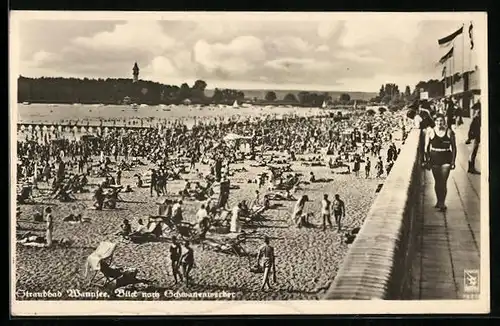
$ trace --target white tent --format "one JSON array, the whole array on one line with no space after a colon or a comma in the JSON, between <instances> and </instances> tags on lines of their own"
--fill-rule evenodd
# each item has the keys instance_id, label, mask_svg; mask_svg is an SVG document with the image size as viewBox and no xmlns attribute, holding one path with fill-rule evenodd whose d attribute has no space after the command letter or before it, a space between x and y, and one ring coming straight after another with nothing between
<instances>
[{"instance_id":1,"label":"white tent","mask_svg":"<svg viewBox=\"0 0 500 326\"><path fill-rule=\"evenodd\" d=\"M232 133L228 133L224 138L223 137L224 141L231 141L243 139L251 139L251 137L243 136Z\"/></svg>"}]
</instances>

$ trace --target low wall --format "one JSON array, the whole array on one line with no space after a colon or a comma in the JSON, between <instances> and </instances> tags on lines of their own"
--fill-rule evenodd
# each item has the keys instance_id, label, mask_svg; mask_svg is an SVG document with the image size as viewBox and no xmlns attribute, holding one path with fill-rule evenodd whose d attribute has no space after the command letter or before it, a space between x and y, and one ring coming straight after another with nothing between
<instances>
[{"instance_id":1,"label":"low wall","mask_svg":"<svg viewBox=\"0 0 500 326\"><path fill-rule=\"evenodd\" d=\"M409 132L399 156L369 212L364 224L360 230L331 286L325 294L323 299L330 300L376 299L395 300L410 298L412 257L416 235L413 229L416 209L419 201L421 168L419 147L421 143L420 130L414 129Z\"/></svg>"}]
</instances>

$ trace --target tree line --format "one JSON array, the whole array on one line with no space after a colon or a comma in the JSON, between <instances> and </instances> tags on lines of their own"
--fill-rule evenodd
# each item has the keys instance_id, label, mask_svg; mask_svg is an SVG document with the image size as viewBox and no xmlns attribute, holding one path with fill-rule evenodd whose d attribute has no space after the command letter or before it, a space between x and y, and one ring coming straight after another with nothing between
<instances>
[{"instance_id":1,"label":"tree line","mask_svg":"<svg viewBox=\"0 0 500 326\"><path fill-rule=\"evenodd\" d=\"M300 92L296 95L292 93L289 93L284 96L282 100L278 100L276 93L273 91L268 91L265 96L265 101L270 102L280 103L287 104L292 104L304 106L319 107L324 103L328 105L342 104L346 105L347 104L353 105L355 101L351 99L350 95L346 93L342 93L339 97L334 99L328 92L318 93L303 91ZM356 100L356 103L363 104L367 102L363 100Z\"/></svg>"},{"instance_id":2,"label":"tree line","mask_svg":"<svg viewBox=\"0 0 500 326\"><path fill-rule=\"evenodd\" d=\"M31 78L20 76L18 80L18 102L47 103L120 104L129 104L133 103L153 105L162 104L180 104L187 100L196 104L207 104L212 103L231 104L236 100L244 99L245 94L241 91L230 89L216 89L212 97L204 95L207 84L204 80L198 80L190 87L186 82L179 86L175 85L167 85L151 81L140 80L134 83L131 79L117 79L109 78L105 79L53 78L49 77Z\"/></svg>"},{"instance_id":3,"label":"tree line","mask_svg":"<svg viewBox=\"0 0 500 326\"><path fill-rule=\"evenodd\" d=\"M18 76L18 102L43 103L70 103L93 104L146 104L150 105L165 104L181 104L187 100L194 104L232 104L236 101L241 102L245 100L245 93L239 90L231 89L223 89L215 88L211 97L205 94L207 83L202 80L197 80L191 87L186 83L179 85L167 85L151 81L141 80L134 82L130 79L120 78L111 78L103 79L47 77L33 78ZM256 104L276 104L319 107L325 102L329 104L354 104L349 95L345 93L334 99L327 93L319 93L303 91L296 94L292 93L285 95L282 99L278 99L274 91L269 91L263 99L252 98L252 102ZM361 104L366 101L357 101Z\"/></svg>"}]
</instances>

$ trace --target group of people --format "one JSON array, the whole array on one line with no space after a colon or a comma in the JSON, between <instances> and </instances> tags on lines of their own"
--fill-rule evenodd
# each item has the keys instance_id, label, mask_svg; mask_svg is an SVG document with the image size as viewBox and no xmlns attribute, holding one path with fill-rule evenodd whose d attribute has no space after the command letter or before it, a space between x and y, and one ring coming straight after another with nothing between
<instances>
[{"instance_id":1,"label":"group of people","mask_svg":"<svg viewBox=\"0 0 500 326\"><path fill-rule=\"evenodd\" d=\"M152 162L155 166L150 174L149 195L166 196L168 182L184 171L186 162L191 172L196 171L196 164L210 163L209 181L222 183L231 178L231 164L240 160L239 150L222 140L227 133L235 133L249 138L250 157L261 161L264 166L269 165L273 158L266 162L263 158L266 151L278 151L288 153L287 164L297 161L296 154L321 154L322 150L343 164L354 164L354 172L359 173L361 162L365 162L366 179L370 176L371 166L370 156L376 157L377 177L381 177L385 170L388 174L399 153L392 141L392 131L401 128L401 119L376 117L361 114L351 119L337 120L328 116L305 117L289 116L282 119L255 118L225 123L199 123L190 128L181 124L173 124L147 129L113 130L89 139L34 142L30 140L18 140L18 157L28 157L20 161L19 178L55 177L58 184L64 181L75 169L86 177L92 170L95 162L99 163L101 175L108 181L99 183L94 192L97 210L105 208L107 195L105 189L111 185L121 186L122 171L128 169L141 160ZM183 243L174 237L170 249L171 266L175 282L183 281L190 285L190 274L194 265L194 253L189 241ZM341 232L346 214L346 205L337 193L331 200L326 193L322 201L321 215L323 231L329 226L333 228L332 215L337 231ZM232 210L229 226L230 232L237 233L242 231L241 218L267 207L265 203L270 198L260 198L259 191L250 206L244 200L236 204ZM274 249L270 244L269 238L265 237L258 255L258 265L262 267L263 277L262 288L270 287L270 280L275 273ZM299 228L310 226L311 213L305 213L305 205L310 199L305 195L297 199L290 223ZM206 232L209 220L214 217L214 206L220 207L222 203L211 203L209 198L196 213L196 224L201 233ZM125 220L120 234L131 237L149 232L143 220L139 221L137 228L133 231L129 221ZM182 200L178 200L170 213L174 221L182 221ZM296 185L300 178L294 174L288 179L284 176L282 182ZM381 151L385 144L390 144L387 153L387 165L382 160ZM182 198L191 196L193 189L187 186L181 192ZM112 164L116 164L116 176L110 174ZM198 181L196 191L202 192L204 188ZM287 190L286 199L294 197ZM117 190L112 198L116 204ZM273 174L272 180L275 185L277 180ZM53 222L49 229L53 230Z\"/></svg>"},{"instance_id":2,"label":"group of people","mask_svg":"<svg viewBox=\"0 0 500 326\"><path fill-rule=\"evenodd\" d=\"M459 125L458 121L463 121L460 110L454 100L449 98L437 100L422 100L413 104L408 112L408 117L414 119L416 127L422 130L421 135L423 139L421 149L424 167L431 170L435 181L436 202L435 207L441 211L446 211L447 207L445 203L447 194L447 183L451 170L454 170L456 166L457 148L456 138L454 128ZM472 106L472 110L471 122L469 126L467 144L473 143L473 147L468 162L468 167L467 172L471 174L479 174L476 168L476 159L479 148L480 141L481 111L481 104L480 99Z\"/></svg>"}]
</instances>

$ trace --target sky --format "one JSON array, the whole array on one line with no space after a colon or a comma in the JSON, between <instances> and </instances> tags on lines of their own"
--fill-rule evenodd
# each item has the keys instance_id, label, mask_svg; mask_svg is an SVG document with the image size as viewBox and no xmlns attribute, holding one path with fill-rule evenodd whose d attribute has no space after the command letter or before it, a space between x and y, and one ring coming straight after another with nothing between
<instances>
[{"instance_id":1,"label":"sky","mask_svg":"<svg viewBox=\"0 0 500 326\"><path fill-rule=\"evenodd\" d=\"M335 15L328 19L315 19L304 14L291 20L278 17L274 19L246 19L231 14L215 19L197 19L188 15L156 19L125 16L94 19L90 16L72 20L69 15L46 19L18 19L12 32L17 45L18 74L29 77L50 76L54 77L131 78L133 65L136 61L140 69L140 79L178 85L186 82L191 86L197 78L206 81L209 88L311 90L324 91L356 91L377 92L383 83L397 83L402 90L407 84L413 88L418 81L441 77L443 66L435 65L446 50L439 47L437 41L465 24L464 35L456 40L455 71L474 65L475 52L469 52L468 27L470 20L431 20L423 15L409 17L402 14L389 16L373 15L353 19ZM466 54L462 57L462 42Z\"/></svg>"}]
</instances>

